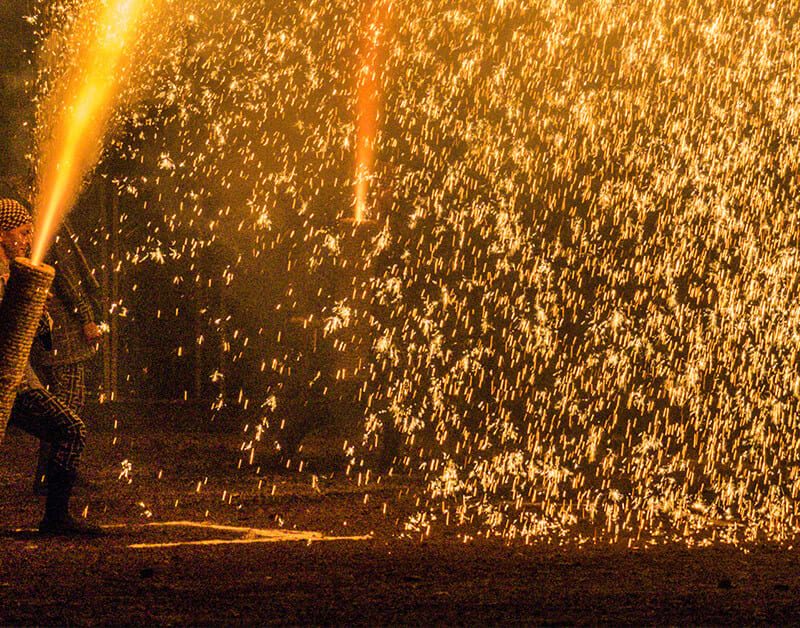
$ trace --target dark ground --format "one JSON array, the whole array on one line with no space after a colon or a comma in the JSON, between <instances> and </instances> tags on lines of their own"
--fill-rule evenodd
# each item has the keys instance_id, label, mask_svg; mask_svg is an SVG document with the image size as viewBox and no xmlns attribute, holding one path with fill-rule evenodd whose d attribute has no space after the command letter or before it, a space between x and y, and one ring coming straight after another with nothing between
<instances>
[{"instance_id":1,"label":"dark ground","mask_svg":"<svg viewBox=\"0 0 800 628\"><path fill-rule=\"evenodd\" d=\"M800 622L800 571L797 552L759 546L748 552L728 547L693 549L671 546L636 552L617 548L559 549L543 547L509 547L483 540L464 545L453 537L399 538L397 496L404 484L361 486L344 478L335 449L319 436L307 440L305 470L263 472L261 489L252 468L236 469L242 437L230 425L210 424L199 433L177 408L126 409L105 407L91 411L96 417L85 473L97 485L80 491L75 500L78 512L88 505L90 518L110 526L107 538L89 541L68 541L40 537L30 528L40 518L41 500L30 495L35 442L13 430L0 448L0 623L9 624L365 624L625 623L630 624L783 624ZM372 536L368 540L294 541L160 547L130 547L134 545L253 538L259 535L236 530L152 525L185 520L263 529L318 531L330 536ZM131 482L119 478L124 458L132 462Z\"/></svg>"}]
</instances>

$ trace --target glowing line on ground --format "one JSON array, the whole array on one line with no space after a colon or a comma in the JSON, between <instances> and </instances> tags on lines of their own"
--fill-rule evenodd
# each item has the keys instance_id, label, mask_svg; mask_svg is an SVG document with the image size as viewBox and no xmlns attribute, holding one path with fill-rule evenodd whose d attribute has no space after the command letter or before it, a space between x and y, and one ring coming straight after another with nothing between
<instances>
[{"instance_id":1,"label":"glowing line on ground","mask_svg":"<svg viewBox=\"0 0 800 628\"><path fill-rule=\"evenodd\" d=\"M250 539L214 539L195 541L186 541L158 543L144 543L127 545L131 549L164 548L187 546L208 546L242 544L251 544L285 542L294 542L305 541L308 543L316 542L339 541L358 541L372 539L370 535L362 536L326 537L322 535L314 536L308 536L286 534L272 538L262 537Z\"/></svg>"},{"instance_id":2,"label":"glowing line on ground","mask_svg":"<svg viewBox=\"0 0 800 628\"><path fill-rule=\"evenodd\" d=\"M176 541L157 543L140 543L128 545L130 549L163 548L186 546L207 546L237 544L244 544L278 542L295 542L302 541L313 542L336 541L359 541L372 539L372 535L350 536L326 536L319 532L270 529L263 529L186 521L167 521L142 524L142 527L187 527L239 533L249 535L249 538L227 539L211 539L192 541ZM125 527L124 524L115 526L103 526L107 528L114 527Z\"/></svg>"},{"instance_id":3,"label":"glowing line on ground","mask_svg":"<svg viewBox=\"0 0 800 628\"><path fill-rule=\"evenodd\" d=\"M361 541L373 539L373 534L348 536L327 536L317 531L304 531L254 528L189 521L167 521L131 524L124 523L100 525L101 529L108 530L135 527L139 528L152 527L178 527L197 528L228 532L234 532L249 535L249 538L226 539L211 539L192 541L177 541L157 543L143 543L131 544L126 547L133 549L164 548L186 546L209 546L222 545L305 541L309 544L313 542L344 541ZM39 531L34 528L15 528L13 533L35 533Z\"/></svg>"}]
</instances>

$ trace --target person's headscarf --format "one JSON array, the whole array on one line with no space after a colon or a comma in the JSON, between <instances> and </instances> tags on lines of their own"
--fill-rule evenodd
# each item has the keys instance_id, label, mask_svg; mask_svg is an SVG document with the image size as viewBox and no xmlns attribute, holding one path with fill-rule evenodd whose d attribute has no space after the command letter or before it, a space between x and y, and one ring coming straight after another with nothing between
<instances>
[{"instance_id":1,"label":"person's headscarf","mask_svg":"<svg viewBox=\"0 0 800 628\"><path fill-rule=\"evenodd\" d=\"M0 199L0 231L10 231L22 225L32 222L31 216L27 209L18 202L12 199Z\"/></svg>"}]
</instances>

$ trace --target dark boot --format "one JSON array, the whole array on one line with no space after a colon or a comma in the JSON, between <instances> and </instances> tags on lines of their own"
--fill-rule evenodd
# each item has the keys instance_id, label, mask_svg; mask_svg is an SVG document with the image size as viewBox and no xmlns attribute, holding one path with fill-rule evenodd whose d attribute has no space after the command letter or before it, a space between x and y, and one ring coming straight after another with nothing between
<instances>
[{"instance_id":1,"label":"dark boot","mask_svg":"<svg viewBox=\"0 0 800 628\"><path fill-rule=\"evenodd\" d=\"M73 518L70 514L68 508L70 498L75 479L75 473L70 473L55 469L51 467L48 472L48 490L44 517L39 526L40 533L62 536L101 536L104 532L98 527Z\"/></svg>"}]
</instances>

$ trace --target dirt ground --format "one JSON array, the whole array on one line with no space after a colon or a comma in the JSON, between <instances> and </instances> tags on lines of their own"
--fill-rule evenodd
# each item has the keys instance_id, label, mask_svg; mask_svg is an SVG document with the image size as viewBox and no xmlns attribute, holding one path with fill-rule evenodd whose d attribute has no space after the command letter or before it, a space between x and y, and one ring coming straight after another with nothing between
<instances>
[{"instance_id":1,"label":"dirt ground","mask_svg":"<svg viewBox=\"0 0 800 628\"><path fill-rule=\"evenodd\" d=\"M78 625L205 624L570 624L708 624L797 623L800 619L800 574L798 550L671 547L632 551L619 548L510 547L490 541L461 542L454 536L404 537L398 495L408 487L401 482L365 485L344 477L335 438L307 438L304 470L238 468L242 438L235 425L193 420L186 410L167 407L132 408L106 406L89 410L94 419L84 473L92 485L78 490L75 509L107 527L108 536L98 540L70 541L41 537L34 530L43 502L30 491L36 442L11 430L0 448L0 624Z\"/></svg>"}]
</instances>

